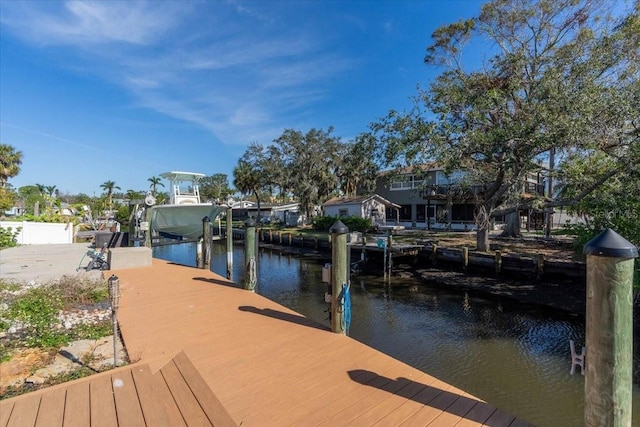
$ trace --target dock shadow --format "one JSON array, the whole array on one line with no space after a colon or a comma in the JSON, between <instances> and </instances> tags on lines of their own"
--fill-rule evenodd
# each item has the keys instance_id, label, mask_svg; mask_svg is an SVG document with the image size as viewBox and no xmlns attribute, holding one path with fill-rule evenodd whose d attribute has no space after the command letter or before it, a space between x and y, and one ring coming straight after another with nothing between
<instances>
[{"instance_id":1,"label":"dock shadow","mask_svg":"<svg viewBox=\"0 0 640 427\"><path fill-rule=\"evenodd\" d=\"M363 385L376 388L436 409L447 412L460 417L480 424L489 426L508 425L503 422L498 424L487 422L494 412L498 411L513 421L513 417L490 404L431 386L402 377L394 379L382 376L372 371L358 369L347 371L350 379ZM515 419L519 425L531 425L521 420Z\"/></svg>"},{"instance_id":2,"label":"dock shadow","mask_svg":"<svg viewBox=\"0 0 640 427\"><path fill-rule=\"evenodd\" d=\"M203 277L193 277L192 280L200 281L212 284L220 285L239 289L241 288L241 286L233 282L228 281L228 280Z\"/></svg>"},{"instance_id":3,"label":"dock shadow","mask_svg":"<svg viewBox=\"0 0 640 427\"><path fill-rule=\"evenodd\" d=\"M252 306L239 306L237 310L261 315L284 321L325 331L329 330L329 328L323 326L312 320L300 315L297 315L267 308L262 309Z\"/></svg>"}]
</instances>

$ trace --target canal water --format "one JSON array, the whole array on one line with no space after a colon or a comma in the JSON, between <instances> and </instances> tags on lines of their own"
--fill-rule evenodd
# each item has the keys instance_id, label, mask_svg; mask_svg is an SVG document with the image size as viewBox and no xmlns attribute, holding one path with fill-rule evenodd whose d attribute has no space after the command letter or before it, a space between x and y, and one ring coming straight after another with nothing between
<instances>
[{"instance_id":1,"label":"canal water","mask_svg":"<svg viewBox=\"0 0 640 427\"><path fill-rule=\"evenodd\" d=\"M583 426L584 377L578 373L570 375L569 339L574 339L578 348L585 344L584 318L552 310L464 292L456 292L403 279L392 281L392 287L385 286L381 279L374 277L352 278L352 322L349 336L472 394L536 425L543 426ZM326 286L321 280L322 261L313 258L297 257L272 250L260 250L258 262L258 293L324 325L329 326L324 298ZM154 247L154 257L188 265L195 266L196 246L192 243ZM226 254L224 244L213 244L212 271L226 276ZM242 279L244 260L242 247L235 245L233 280L240 284ZM640 387L633 385L633 425L640 426Z\"/></svg>"}]
</instances>

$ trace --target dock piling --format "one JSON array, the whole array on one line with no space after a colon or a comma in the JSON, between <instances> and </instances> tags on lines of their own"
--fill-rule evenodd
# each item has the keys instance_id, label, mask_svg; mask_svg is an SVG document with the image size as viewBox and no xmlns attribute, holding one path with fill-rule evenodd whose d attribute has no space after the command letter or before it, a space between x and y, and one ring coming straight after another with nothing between
<instances>
[{"instance_id":1,"label":"dock piling","mask_svg":"<svg viewBox=\"0 0 640 427\"><path fill-rule=\"evenodd\" d=\"M199 239L197 243L196 244L196 267L200 269L204 268L203 258L202 257L203 243L203 239Z\"/></svg>"},{"instance_id":2,"label":"dock piling","mask_svg":"<svg viewBox=\"0 0 640 427\"><path fill-rule=\"evenodd\" d=\"M343 307L340 301L343 289L343 285L348 285L348 272L349 266L347 260L347 242L346 240L348 229L345 224L338 220L330 229L332 243L332 257L331 280L332 287L331 302L331 328L333 332L341 334L347 334L343 327Z\"/></svg>"},{"instance_id":3,"label":"dock piling","mask_svg":"<svg viewBox=\"0 0 640 427\"><path fill-rule=\"evenodd\" d=\"M244 246L245 262L244 289L254 292L257 282L256 253L256 223L251 217L244 222L245 230Z\"/></svg>"},{"instance_id":4,"label":"dock piling","mask_svg":"<svg viewBox=\"0 0 640 427\"><path fill-rule=\"evenodd\" d=\"M227 279L231 281L233 280L233 235L232 212L232 207L228 205L226 212L226 239L227 261Z\"/></svg>"},{"instance_id":5,"label":"dock piling","mask_svg":"<svg viewBox=\"0 0 640 427\"><path fill-rule=\"evenodd\" d=\"M633 300L632 288L634 260L639 254L635 246L611 229L607 229L585 244L583 252L587 257L586 334L585 426L631 426L632 400L632 384L633 336L632 332Z\"/></svg>"},{"instance_id":6,"label":"dock piling","mask_svg":"<svg viewBox=\"0 0 640 427\"><path fill-rule=\"evenodd\" d=\"M202 251L202 268L207 270L211 269L212 240L211 219L206 215L203 219L203 228Z\"/></svg>"},{"instance_id":7,"label":"dock piling","mask_svg":"<svg viewBox=\"0 0 640 427\"><path fill-rule=\"evenodd\" d=\"M111 306L111 310L113 333L113 345L114 363L114 367L117 367L117 360L118 356L117 347L118 327L117 312L119 305L120 294L119 287L119 277L112 274L108 280L108 289L110 300Z\"/></svg>"}]
</instances>

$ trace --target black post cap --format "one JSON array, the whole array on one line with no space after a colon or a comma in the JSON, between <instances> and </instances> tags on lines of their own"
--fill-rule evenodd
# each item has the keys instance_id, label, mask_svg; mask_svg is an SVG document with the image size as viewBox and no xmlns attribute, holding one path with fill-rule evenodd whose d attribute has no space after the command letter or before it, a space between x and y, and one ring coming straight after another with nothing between
<instances>
[{"instance_id":1,"label":"black post cap","mask_svg":"<svg viewBox=\"0 0 640 427\"><path fill-rule=\"evenodd\" d=\"M330 233L335 234L345 234L349 232L349 231L348 227L342 222L343 221L337 220L331 227L329 230Z\"/></svg>"},{"instance_id":2,"label":"black post cap","mask_svg":"<svg viewBox=\"0 0 640 427\"><path fill-rule=\"evenodd\" d=\"M614 231L612 229L608 228L592 239L584 245L583 252L586 255L592 255L616 258L634 258L638 257L638 251L637 247Z\"/></svg>"},{"instance_id":3,"label":"black post cap","mask_svg":"<svg viewBox=\"0 0 640 427\"><path fill-rule=\"evenodd\" d=\"M249 217L244 223L245 228L252 227L256 227L256 222L253 218Z\"/></svg>"},{"instance_id":4,"label":"black post cap","mask_svg":"<svg viewBox=\"0 0 640 427\"><path fill-rule=\"evenodd\" d=\"M210 218L207 216L206 216L202 219L203 223L210 222L211 222Z\"/></svg>"}]
</instances>

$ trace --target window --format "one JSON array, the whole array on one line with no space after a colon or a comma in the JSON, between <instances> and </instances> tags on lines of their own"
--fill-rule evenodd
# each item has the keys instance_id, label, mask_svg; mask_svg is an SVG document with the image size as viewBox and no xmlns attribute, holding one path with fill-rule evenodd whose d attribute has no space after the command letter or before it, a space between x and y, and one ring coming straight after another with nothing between
<instances>
[{"instance_id":1,"label":"window","mask_svg":"<svg viewBox=\"0 0 640 427\"><path fill-rule=\"evenodd\" d=\"M416 220L419 222L425 222L426 205L416 205Z\"/></svg>"},{"instance_id":2,"label":"window","mask_svg":"<svg viewBox=\"0 0 640 427\"><path fill-rule=\"evenodd\" d=\"M446 175L442 170L438 171L437 170L436 179L438 185L445 185L458 183L464 179L466 174L462 171L455 171L448 175Z\"/></svg>"},{"instance_id":3,"label":"window","mask_svg":"<svg viewBox=\"0 0 640 427\"><path fill-rule=\"evenodd\" d=\"M452 221L474 221L474 204L452 204Z\"/></svg>"},{"instance_id":4,"label":"window","mask_svg":"<svg viewBox=\"0 0 640 427\"><path fill-rule=\"evenodd\" d=\"M425 181L417 179L414 175L403 175L393 179L390 185L390 190L407 190L419 188L423 188L422 187Z\"/></svg>"},{"instance_id":5,"label":"window","mask_svg":"<svg viewBox=\"0 0 640 427\"><path fill-rule=\"evenodd\" d=\"M344 208L340 208L339 211L339 217L348 217L348 209Z\"/></svg>"},{"instance_id":6,"label":"window","mask_svg":"<svg viewBox=\"0 0 640 427\"><path fill-rule=\"evenodd\" d=\"M410 221L412 220L411 215L412 205L401 205L399 213L399 220L402 221Z\"/></svg>"},{"instance_id":7,"label":"window","mask_svg":"<svg viewBox=\"0 0 640 427\"><path fill-rule=\"evenodd\" d=\"M390 207L386 207L385 210L385 215L388 220L392 220L395 221L396 219L396 211L394 208Z\"/></svg>"}]
</instances>

